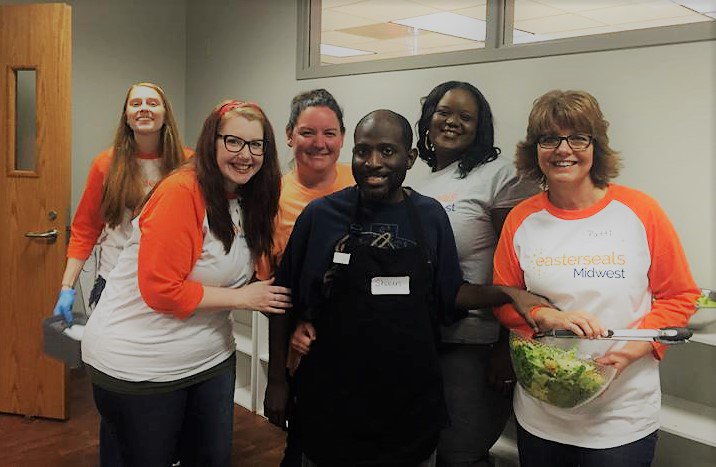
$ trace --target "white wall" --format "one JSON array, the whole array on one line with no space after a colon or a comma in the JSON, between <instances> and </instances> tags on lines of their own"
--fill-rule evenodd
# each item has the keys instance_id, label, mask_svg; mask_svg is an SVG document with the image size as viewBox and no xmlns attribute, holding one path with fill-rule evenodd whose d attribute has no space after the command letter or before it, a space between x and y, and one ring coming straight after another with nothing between
<instances>
[{"instance_id":1,"label":"white wall","mask_svg":"<svg viewBox=\"0 0 716 467\"><path fill-rule=\"evenodd\" d=\"M184 128L185 117L186 27L186 0L154 0L150 1L128 0L64 0L72 9L72 201L73 213L83 190L90 164L95 155L111 145L127 89L131 84L141 81L152 81L162 86L169 98L180 128ZM0 4L49 3L42 0L0 0Z\"/></svg>"},{"instance_id":2,"label":"white wall","mask_svg":"<svg viewBox=\"0 0 716 467\"><path fill-rule=\"evenodd\" d=\"M528 114L533 100L551 88L584 89L594 94L611 124L611 146L623 153L625 167L617 181L642 190L658 199L674 223L684 245L696 280L703 287L716 287L716 189L712 183L716 178L716 118L714 85L716 81L716 41L492 63L296 81L295 77L297 5L290 1L262 2L239 0L232 2L187 0L187 132L194 141L208 112L220 99L232 97L257 101L264 107L279 134L287 121L290 100L297 92L323 86L333 93L344 108L349 132L364 114L377 108L389 108L404 114L412 123L418 119L420 97L426 95L433 86L447 80L465 80L477 85L488 98L496 118L497 143L507 157L512 157L516 142L524 136ZM350 161L352 134L347 138L341 160ZM409 181L425 172L423 163L409 175ZM288 159L288 147L281 156Z\"/></svg>"},{"instance_id":3,"label":"white wall","mask_svg":"<svg viewBox=\"0 0 716 467\"><path fill-rule=\"evenodd\" d=\"M205 116L218 100L231 97L255 100L265 108L279 134L283 133L291 97L300 91L318 87L328 88L345 108L348 133L363 114L380 107L397 110L414 122L419 114L419 99L438 83L451 79L471 81L485 93L496 117L497 143L510 158L515 144L523 136L531 101L551 88L583 88L597 96L610 123L612 146L623 152L625 167L617 181L646 191L661 202L679 232L698 284L716 288L716 188L710 182L716 178L716 111L714 89L716 81L716 41L503 62L297 81L295 77L297 4L288 0L261 2L250 0L151 0L67 0L73 9L73 155L72 198L74 207L81 194L91 158L110 144L126 88L135 81L148 80L161 84L169 96L188 145L193 146ZM349 161L352 135L348 137L341 159ZM425 172L424 165L418 163L408 181ZM0 4L31 3L27 0L0 0ZM288 148L284 147L283 158L288 160Z\"/></svg>"}]
</instances>

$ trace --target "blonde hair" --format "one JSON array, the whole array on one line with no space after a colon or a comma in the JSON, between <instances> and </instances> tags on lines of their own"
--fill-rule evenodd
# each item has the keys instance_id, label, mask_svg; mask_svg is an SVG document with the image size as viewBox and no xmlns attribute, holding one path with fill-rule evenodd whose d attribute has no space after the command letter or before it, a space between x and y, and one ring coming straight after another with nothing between
<instances>
[{"instance_id":1,"label":"blonde hair","mask_svg":"<svg viewBox=\"0 0 716 467\"><path fill-rule=\"evenodd\" d=\"M594 151L593 163L590 172L590 177L595 186L602 188L606 187L610 180L618 176L621 162L618 152L609 147L609 140L607 134L609 123L604 117L596 99L586 91L570 91L552 90L535 100L528 121L527 134L525 140L518 143L516 151L516 166L521 175L538 181L543 187L547 187L547 181L539 166L537 159L537 142L540 136L552 133L558 128L569 129L591 135L593 139Z\"/></svg>"},{"instance_id":2,"label":"blonde hair","mask_svg":"<svg viewBox=\"0 0 716 467\"><path fill-rule=\"evenodd\" d=\"M157 154L161 157L161 165L160 170L163 177L181 164L184 159L182 142L171 106L164 92L158 85L147 82L141 82L132 85L127 91L121 112L118 126L115 133L112 154L112 159L104 186L101 204L101 212L107 224L111 227L115 227L121 223L124 217L125 209L135 210L141 203L145 194L139 166L135 156L137 151L137 147L133 131L128 125L126 113L126 108L131 92L138 87L145 87L153 89L159 94L165 109L164 123L161 129L160 142Z\"/></svg>"}]
</instances>

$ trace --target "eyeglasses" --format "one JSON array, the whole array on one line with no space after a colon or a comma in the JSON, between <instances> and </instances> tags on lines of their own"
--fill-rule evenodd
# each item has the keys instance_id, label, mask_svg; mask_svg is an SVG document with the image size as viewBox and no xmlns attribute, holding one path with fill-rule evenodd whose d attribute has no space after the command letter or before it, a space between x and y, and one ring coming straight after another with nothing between
<instances>
[{"instance_id":1,"label":"eyeglasses","mask_svg":"<svg viewBox=\"0 0 716 467\"><path fill-rule=\"evenodd\" d=\"M234 153L239 153L247 145L250 153L255 156L263 156L264 154L266 142L263 140L255 140L247 141L237 136L217 134L217 137L223 139L224 145L227 151Z\"/></svg>"},{"instance_id":2,"label":"eyeglasses","mask_svg":"<svg viewBox=\"0 0 716 467\"><path fill-rule=\"evenodd\" d=\"M548 135L540 136L537 141L539 146L544 149L554 149L558 148L563 140L565 140L572 150L579 151L587 149L593 141L593 137L591 135L581 134L575 134L564 137L560 136Z\"/></svg>"}]
</instances>

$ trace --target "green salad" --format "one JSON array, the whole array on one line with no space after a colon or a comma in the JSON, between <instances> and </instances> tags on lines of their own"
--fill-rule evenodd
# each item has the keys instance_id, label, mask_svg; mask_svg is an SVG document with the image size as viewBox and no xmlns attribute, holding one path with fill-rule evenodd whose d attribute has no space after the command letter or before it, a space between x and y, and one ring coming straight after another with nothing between
<instances>
[{"instance_id":1,"label":"green salad","mask_svg":"<svg viewBox=\"0 0 716 467\"><path fill-rule=\"evenodd\" d=\"M562 408L571 408L585 401L598 393L608 381L598 364L578 358L576 353L576 349L566 350L541 344L535 341L527 340L513 336L510 340L514 370L520 384L529 394L540 400Z\"/></svg>"},{"instance_id":2,"label":"green salad","mask_svg":"<svg viewBox=\"0 0 716 467\"><path fill-rule=\"evenodd\" d=\"M703 308L716 308L716 302L715 300L711 300L708 296L702 295L697 300L697 306Z\"/></svg>"}]
</instances>

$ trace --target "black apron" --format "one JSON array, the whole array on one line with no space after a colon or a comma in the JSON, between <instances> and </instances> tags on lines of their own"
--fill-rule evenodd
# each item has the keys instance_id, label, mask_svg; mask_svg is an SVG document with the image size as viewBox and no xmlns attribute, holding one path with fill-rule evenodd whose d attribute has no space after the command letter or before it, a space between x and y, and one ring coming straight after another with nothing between
<instances>
[{"instance_id":1,"label":"black apron","mask_svg":"<svg viewBox=\"0 0 716 467\"><path fill-rule=\"evenodd\" d=\"M413 203L404 191L410 223L418 245L400 249L385 249L359 244L361 203L359 195L344 252L350 254L349 264L332 264L332 277L315 323L317 338L312 344L310 352L302 361L297 374L299 423L302 446L308 458L322 466L354 465L413 466L429 457L436 448L440 429L446 424L447 416L435 339L436 322L432 297L433 273L422 227ZM371 282L374 277L403 277L409 277L409 294L372 295Z\"/></svg>"}]
</instances>

